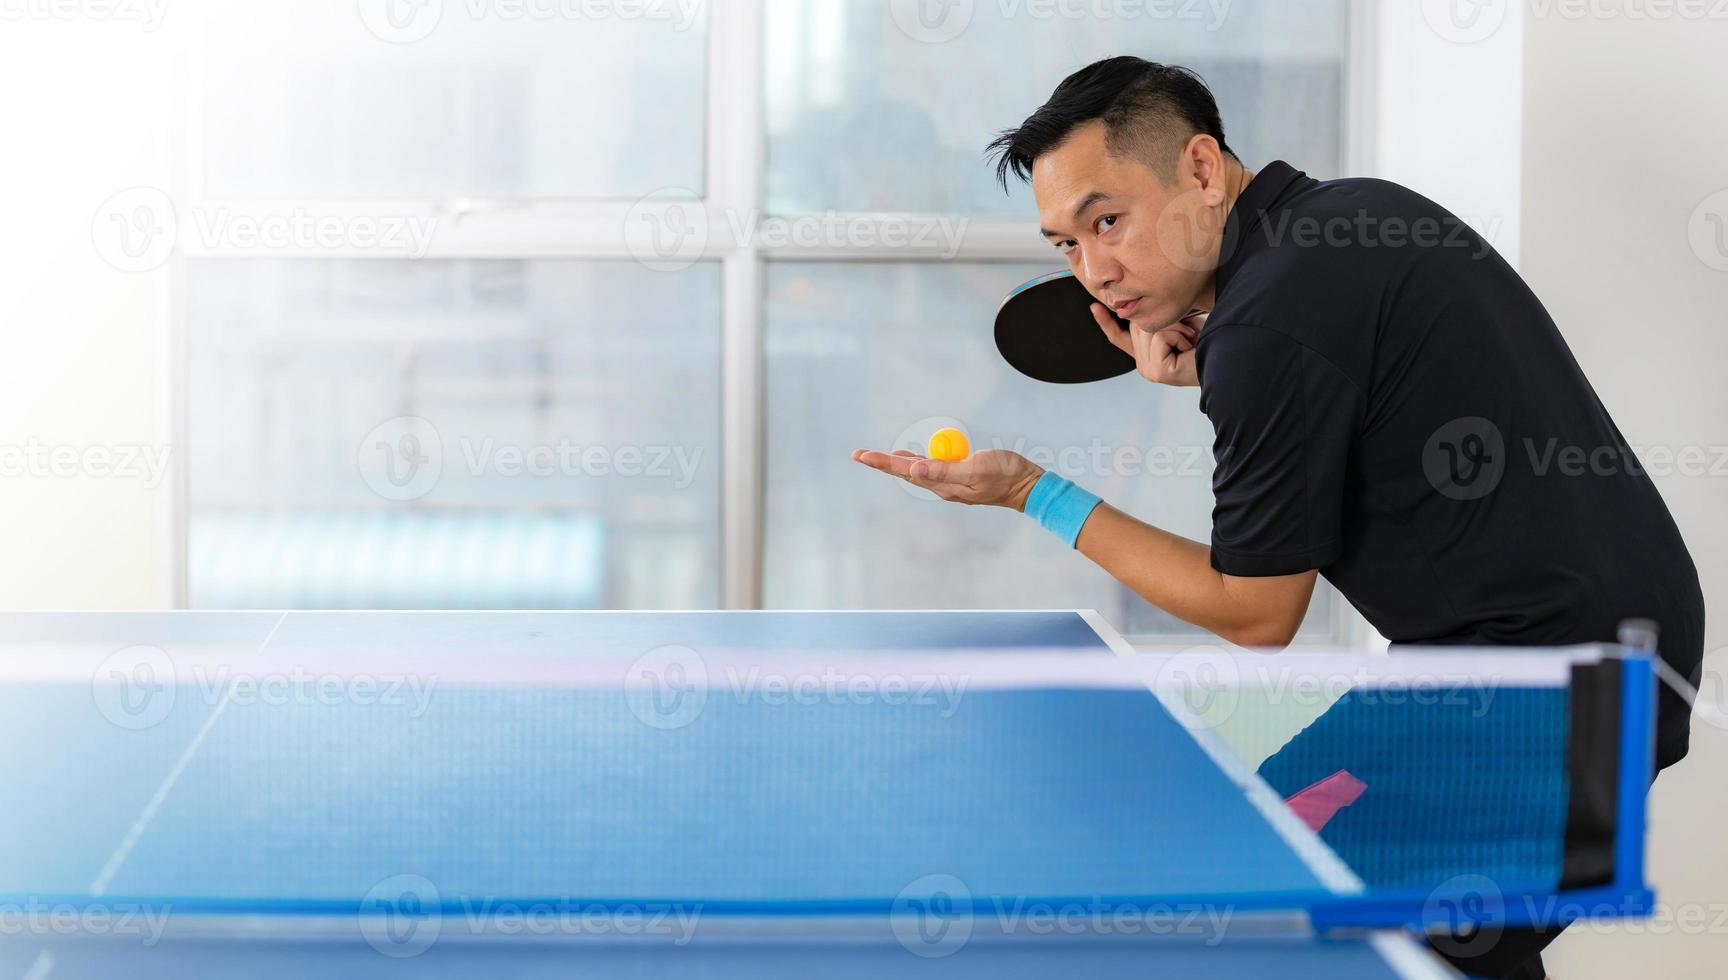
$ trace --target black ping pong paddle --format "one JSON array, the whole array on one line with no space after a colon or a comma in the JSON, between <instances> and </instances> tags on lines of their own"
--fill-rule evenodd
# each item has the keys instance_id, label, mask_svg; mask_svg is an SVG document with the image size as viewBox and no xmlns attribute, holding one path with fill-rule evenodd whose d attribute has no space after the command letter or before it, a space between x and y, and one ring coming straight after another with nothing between
<instances>
[{"instance_id":1,"label":"black ping pong paddle","mask_svg":"<svg viewBox=\"0 0 1728 980\"><path fill-rule=\"evenodd\" d=\"M995 340L1000 353L1018 372L1040 381L1063 384L1084 383L1116 377L1135 370L1135 358L1109 342L1089 309L1096 300L1072 272L1064 270L1035 278L1015 288L1004 298L995 321ZM1129 330L1128 321L1116 317L1120 329Z\"/></svg>"}]
</instances>

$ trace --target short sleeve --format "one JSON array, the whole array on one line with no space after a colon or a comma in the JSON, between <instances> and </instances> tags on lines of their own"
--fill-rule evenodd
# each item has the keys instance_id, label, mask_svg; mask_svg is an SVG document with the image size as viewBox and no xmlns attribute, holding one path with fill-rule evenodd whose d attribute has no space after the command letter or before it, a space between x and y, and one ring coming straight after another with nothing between
<instances>
[{"instance_id":1,"label":"short sleeve","mask_svg":"<svg viewBox=\"0 0 1728 980\"><path fill-rule=\"evenodd\" d=\"M1209 326L1198 351L1202 409L1212 423L1215 435L1214 505L1211 562L1223 574L1244 577L1288 575L1325 567L1341 554L1346 477L1363 410L1363 399L1359 387L1332 362L1274 329L1238 324Z\"/></svg>"}]
</instances>

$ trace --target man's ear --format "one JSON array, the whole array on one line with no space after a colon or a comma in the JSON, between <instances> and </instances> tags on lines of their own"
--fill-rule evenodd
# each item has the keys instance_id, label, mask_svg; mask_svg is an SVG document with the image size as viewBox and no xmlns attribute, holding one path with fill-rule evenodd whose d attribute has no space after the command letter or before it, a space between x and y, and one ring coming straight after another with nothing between
<instances>
[{"instance_id":1,"label":"man's ear","mask_svg":"<svg viewBox=\"0 0 1728 980\"><path fill-rule=\"evenodd\" d=\"M1210 207L1216 207L1222 204L1227 194L1227 172L1221 147L1211 135L1195 134L1184 147L1181 166L1194 182L1197 190L1201 193L1204 204Z\"/></svg>"}]
</instances>

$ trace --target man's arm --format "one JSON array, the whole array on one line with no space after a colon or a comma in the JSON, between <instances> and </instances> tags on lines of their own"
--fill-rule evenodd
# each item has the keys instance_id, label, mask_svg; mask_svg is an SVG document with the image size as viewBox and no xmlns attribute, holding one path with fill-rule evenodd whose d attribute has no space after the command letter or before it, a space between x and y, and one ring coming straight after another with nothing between
<instances>
[{"instance_id":1,"label":"man's arm","mask_svg":"<svg viewBox=\"0 0 1728 980\"><path fill-rule=\"evenodd\" d=\"M1318 572L1312 570L1290 575L1263 577L1239 577L1222 574L1211 567L1210 548L1140 521L1105 504L1098 505L1081 529L1077 549L1150 603L1175 616L1243 647L1282 648L1291 642L1305 616Z\"/></svg>"},{"instance_id":2,"label":"man's arm","mask_svg":"<svg viewBox=\"0 0 1728 980\"><path fill-rule=\"evenodd\" d=\"M1208 547L1143 523L1101 502L1085 520L1075 547L1143 598L1169 613L1242 646L1278 648L1289 644L1304 618L1317 573L1313 570L1281 576L1243 577L1224 575L1212 568ZM906 451L888 453L860 450L852 456L857 462L925 488L950 501L1025 510L1030 492L1045 471L1013 452L985 449L964 461L951 463L929 460Z\"/></svg>"}]
</instances>

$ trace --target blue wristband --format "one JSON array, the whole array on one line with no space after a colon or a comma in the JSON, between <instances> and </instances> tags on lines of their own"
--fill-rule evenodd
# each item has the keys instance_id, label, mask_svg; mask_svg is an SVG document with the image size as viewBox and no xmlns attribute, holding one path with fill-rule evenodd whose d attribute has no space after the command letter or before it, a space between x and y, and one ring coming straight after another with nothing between
<instances>
[{"instance_id":1,"label":"blue wristband","mask_svg":"<svg viewBox=\"0 0 1728 980\"><path fill-rule=\"evenodd\" d=\"M1067 543L1070 548L1074 547L1084 523L1102 499L1053 472L1046 471L1031 490L1026 501L1024 512Z\"/></svg>"}]
</instances>

